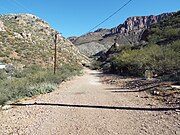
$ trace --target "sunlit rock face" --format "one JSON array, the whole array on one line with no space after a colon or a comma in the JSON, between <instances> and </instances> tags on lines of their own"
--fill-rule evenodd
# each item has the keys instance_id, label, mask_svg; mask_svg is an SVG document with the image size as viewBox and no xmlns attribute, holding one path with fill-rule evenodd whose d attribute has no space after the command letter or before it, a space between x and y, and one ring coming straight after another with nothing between
<instances>
[{"instance_id":1,"label":"sunlit rock face","mask_svg":"<svg viewBox=\"0 0 180 135\"><path fill-rule=\"evenodd\" d=\"M135 45L139 44L139 41L141 36L145 29L146 29L152 25L152 24L160 22L162 20L175 14L176 13L165 13L160 15L154 16L155 15L145 16L136 16L127 18L123 24L118 25L118 26L111 29L99 29L93 32L90 32L79 37L69 37L68 39L74 43L80 50L83 53L89 56L90 55L94 55L102 51L107 51L113 45L115 41L114 39L116 39L116 41L120 46L126 44L130 44L130 43Z\"/></svg>"}]
</instances>

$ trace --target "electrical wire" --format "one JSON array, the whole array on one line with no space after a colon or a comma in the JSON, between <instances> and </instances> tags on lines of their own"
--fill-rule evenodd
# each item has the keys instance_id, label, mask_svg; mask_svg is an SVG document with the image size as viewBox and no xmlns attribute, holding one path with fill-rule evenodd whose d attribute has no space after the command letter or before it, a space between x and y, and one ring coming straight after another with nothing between
<instances>
[{"instance_id":1,"label":"electrical wire","mask_svg":"<svg viewBox=\"0 0 180 135\"><path fill-rule=\"evenodd\" d=\"M90 32L98 27L104 23L116 14L128 5L132 0L130 0L127 2L116 11L108 17L101 22L91 29L88 31Z\"/></svg>"},{"instance_id":2,"label":"electrical wire","mask_svg":"<svg viewBox=\"0 0 180 135\"><path fill-rule=\"evenodd\" d=\"M20 9L22 9L29 12L30 13L32 12L22 4L16 0L13 0L16 5L20 7L22 8Z\"/></svg>"}]
</instances>

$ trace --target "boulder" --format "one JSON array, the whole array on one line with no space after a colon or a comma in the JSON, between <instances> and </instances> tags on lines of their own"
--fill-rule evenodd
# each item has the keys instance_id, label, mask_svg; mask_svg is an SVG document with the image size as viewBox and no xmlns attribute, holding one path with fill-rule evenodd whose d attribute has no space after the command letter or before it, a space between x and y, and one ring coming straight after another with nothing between
<instances>
[{"instance_id":1,"label":"boulder","mask_svg":"<svg viewBox=\"0 0 180 135\"><path fill-rule=\"evenodd\" d=\"M0 31L6 31L5 28L4 24L1 20L0 22Z\"/></svg>"}]
</instances>

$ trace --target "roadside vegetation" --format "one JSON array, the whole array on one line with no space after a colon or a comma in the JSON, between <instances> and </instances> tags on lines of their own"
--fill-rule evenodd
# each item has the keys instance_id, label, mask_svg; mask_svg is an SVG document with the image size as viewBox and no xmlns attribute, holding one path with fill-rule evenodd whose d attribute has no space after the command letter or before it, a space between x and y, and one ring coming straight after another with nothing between
<instances>
[{"instance_id":1,"label":"roadside vegetation","mask_svg":"<svg viewBox=\"0 0 180 135\"><path fill-rule=\"evenodd\" d=\"M57 69L57 72L55 76L53 73L53 69L51 68L43 68L39 66L35 65L21 71L17 71L14 69L9 70L11 71L5 70L0 70L0 104L2 105L6 103L8 101L15 101L22 98L26 97L30 97L41 94L49 93L53 91L57 88L57 85L75 75L77 75L81 73L81 67L76 65L65 65Z\"/></svg>"},{"instance_id":2,"label":"roadside vegetation","mask_svg":"<svg viewBox=\"0 0 180 135\"><path fill-rule=\"evenodd\" d=\"M129 76L133 76L144 77L145 71L147 70L151 71L153 75L160 77L165 80L169 80L178 81L180 80L180 28L180 11L175 14L175 15L164 20L159 23L152 25L151 28L147 29L142 36L141 42L142 41L146 42L137 46L127 45L121 46L118 48L113 48L113 47L106 53L106 57L102 57L96 62L94 62L94 68L101 69L102 69L109 72Z\"/></svg>"},{"instance_id":3,"label":"roadside vegetation","mask_svg":"<svg viewBox=\"0 0 180 135\"><path fill-rule=\"evenodd\" d=\"M102 56L96 61L93 62L92 67L94 69L98 69L102 70L106 73L114 73L113 77L108 77L111 75L105 76L105 82L116 85L120 88L125 89L133 89L136 91L145 91L150 94L153 99L159 100L167 104L170 104L174 106L179 106L180 101L179 96L180 92L179 88L180 80L180 11L175 14L175 15L164 20L159 23L153 25L143 33L139 45L124 45L118 46L114 45Z\"/></svg>"},{"instance_id":4,"label":"roadside vegetation","mask_svg":"<svg viewBox=\"0 0 180 135\"><path fill-rule=\"evenodd\" d=\"M180 66L180 52L178 51L180 48L180 40L178 41L173 43L172 45L168 46L159 46L155 44L151 44L146 47L144 47L140 49L130 49L124 50L120 53L116 55L111 58L111 69L109 70L126 75L130 75L143 77L146 70L150 70L155 74L158 76L164 75L167 74L177 74L178 71Z\"/></svg>"}]
</instances>

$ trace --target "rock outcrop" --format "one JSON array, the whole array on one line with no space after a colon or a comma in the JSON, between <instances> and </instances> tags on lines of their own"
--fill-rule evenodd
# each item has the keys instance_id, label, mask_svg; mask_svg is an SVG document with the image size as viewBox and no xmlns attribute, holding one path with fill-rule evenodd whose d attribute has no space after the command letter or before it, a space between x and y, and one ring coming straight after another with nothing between
<instances>
[{"instance_id":1,"label":"rock outcrop","mask_svg":"<svg viewBox=\"0 0 180 135\"><path fill-rule=\"evenodd\" d=\"M5 31L4 23L1 21L0 22L0 31Z\"/></svg>"},{"instance_id":2,"label":"rock outcrop","mask_svg":"<svg viewBox=\"0 0 180 135\"><path fill-rule=\"evenodd\" d=\"M94 41L101 40L103 37L104 36L108 34L110 34L111 31L108 29L99 29L93 32L90 32L79 37L73 37L75 36L67 38L73 43L76 45L80 45L86 43L88 43Z\"/></svg>"},{"instance_id":3,"label":"rock outcrop","mask_svg":"<svg viewBox=\"0 0 180 135\"><path fill-rule=\"evenodd\" d=\"M88 62L88 61L87 57L86 57L79 52L78 48L73 45L70 41L66 39L59 33L53 29L52 29L48 23L41 19L33 15L29 14L12 14L8 15L0 15L0 50L1 48L0 55L0 61L5 62L3 63L23 64L27 66L33 64L39 64L43 66L50 66L53 64L54 58L55 36L57 33L57 58L58 64L59 66L63 64L81 64L84 62Z\"/></svg>"},{"instance_id":4,"label":"rock outcrop","mask_svg":"<svg viewBox=\"0 0 180 135\"><path fill-rule=\"evenodd\" d=\"M103 40L103 37L108 34L110 34L110 30L108 29L99 29L93 32L88 33L79 37L70 37L68 38L71 42L77 46L82 53L88 56L91 56L101 51L106 51L109 47L109 45L107 44L103 44L99 41Z\"/></svg>"},{"instance_id":5,"label":"rock outcrop","mask_svg":"<svg viewBox=\"0 0 180 135\"><path fill-rule=\"evenodd\" d=\"M174 12L172 13L165 13L160 15L154 16L155 15L145 16L140 16L130 17L122 24L118 25L118 26L111 29L99 29L93 32L88 33L79 37L73 38L69 38L75 45L83 51L81 52L88 55L91 54L96 55L92 52L85 52L82 50L89 50L84 47L87 46L87 48L94 45L97 50L99 50L95 52L100 52L104 50L104 48L106 48L107 51L114 43L114 39L116 39L116 41L119 45L130 44L136 45L139 44L139 41L144 30L151 26L152 24L160 22L162 20L175 14ZM101 46L105 46L96 48L95 43L101 44ZM83 49L80 48L83 47ZM90 48L89 51L91 51Z\"/></svg>"},{"instance_id":6,"label":"rock outcrop","mask_svg":"<svg viewBox=\"0 0 180 135\"><path fill-rule=\"evenodd\" d=\"M151 25L155 23L157 23L166 18L173 15L175 13L165 13L160 15L154 16L155 15L145 16L139 16L129 17L124 23L119 25L116 27L111 29L111 34L116 34L118 33L128 35L131 33L137 34L144 29L148 28Z\"/></svg>"}]
</instances>

